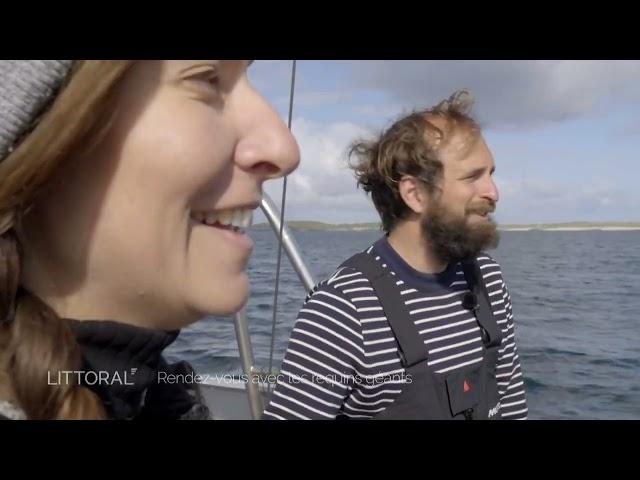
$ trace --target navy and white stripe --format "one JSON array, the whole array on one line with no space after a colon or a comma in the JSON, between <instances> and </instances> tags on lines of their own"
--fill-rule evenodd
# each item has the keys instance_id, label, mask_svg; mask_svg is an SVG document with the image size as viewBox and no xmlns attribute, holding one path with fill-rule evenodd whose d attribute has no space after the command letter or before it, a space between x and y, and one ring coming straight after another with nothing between
<instances>
[{"instance_id":1,"label":"navy and white stripe","mask_svg":"<svg viewBox=\"0 0 640 480\"><path fill-rule=\"evenodd\" d=\"M319 283L308 297L298 315L282 365L273 397L264 412L264 418L279 419L332 419L341 414L354 418L370 418L383 411L400 395L405 385L404 370L398 356L398 346L380 303L368 280L362 273L350 268L341 268L325 281ZM480 331L474 316L462 306L462 298L468 287L460 264L451 266L446 274L439 275L437 288L425 289L403 268L393 269L398 259L381 258L378 247L382 240L366 250L398 277L397 285L429 353L428 363L436 373L442 374L483 361ZM525 419L528 413L521 369L514 337L514 323L510 297L499 266L489 255L481 254L478 259L494 313L503 333L503 339L498 358L497 375L502 417L506 419Z\"/></svg>"}]
</instances>

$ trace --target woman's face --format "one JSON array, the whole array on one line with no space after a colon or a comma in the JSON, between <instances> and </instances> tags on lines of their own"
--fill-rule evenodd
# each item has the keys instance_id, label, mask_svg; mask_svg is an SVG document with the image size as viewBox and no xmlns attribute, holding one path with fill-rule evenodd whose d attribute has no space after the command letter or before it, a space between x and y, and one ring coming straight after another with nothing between
<instances>
[{"instance_id":1,"label":"woman's face","mask_svg":"<svg viewBox=\"0 0 640 480\"><path fill-rule=\"evenodd\" d=\"M263 182L291 173L299 163L299 150L286 125L247 81L247 61L201 61L136 61L115 90L116 114L105 138L89 153L72 159L62 177L34 209L36 230L32 229L29 242L39 258L39 268L53 276L40 286L59 315L76 318L111 319L156 328L178 328L207 315L229 315L240 309L248 297L249 281L245 270L253 243L243 230L249 225L252 211L259 207Z\"/></svg>"}]
</instances>

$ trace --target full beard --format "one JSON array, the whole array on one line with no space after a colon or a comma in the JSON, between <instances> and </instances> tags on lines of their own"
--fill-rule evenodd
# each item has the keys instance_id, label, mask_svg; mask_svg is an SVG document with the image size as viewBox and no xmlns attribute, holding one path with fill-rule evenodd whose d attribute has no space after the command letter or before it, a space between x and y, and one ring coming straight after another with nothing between
<instances>
[{"instance_id":1,"label":"full beard","mask_svg":"<svg viewBox=\"0 0 640 480\"><path fill-rule=\"evenodd\" d=\"M475 257L483 250L497 247L499 243L499 234L496 223L487 213L495 211L495 204L485 204L468 207L463 217L452 213L443 206L437 204L426 213L421 221L421 229L423 234L434 254L447 263L456 262L469 257ZM473 213L482 214L487 214L486 220L477 224L470 224L469 218Z\"/></svg>"}]
</instances>

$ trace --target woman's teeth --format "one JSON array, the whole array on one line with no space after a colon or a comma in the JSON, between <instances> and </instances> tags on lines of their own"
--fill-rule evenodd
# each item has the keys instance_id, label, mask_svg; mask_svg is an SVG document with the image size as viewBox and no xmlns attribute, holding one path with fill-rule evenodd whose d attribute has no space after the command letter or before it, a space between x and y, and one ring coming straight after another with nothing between
<instances>
[{"instance_id":1,"label":"woman's teeth","mask_svg":"<svg viewBox=\"0 0 640 480\"><path fill-rule=\"evenodd\" d=\"M191 216L197 222L212 226L218 226L227 227L237 231L243 231L252 225L252 216L253 210L251 209L238 208L219 211L193 212Z\"/></svg>"}]
</instances>

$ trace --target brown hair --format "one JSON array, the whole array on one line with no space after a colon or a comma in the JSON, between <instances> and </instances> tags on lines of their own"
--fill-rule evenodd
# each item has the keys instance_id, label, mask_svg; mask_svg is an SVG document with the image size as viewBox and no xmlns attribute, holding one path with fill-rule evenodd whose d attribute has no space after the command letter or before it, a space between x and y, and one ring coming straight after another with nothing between
<instances>
[{"instance_id":1,"label":"brown hair","mask_svg":"<svg viewBox=\"0 0 640 480\"><path fill-rule=\"evenodd\" d=\"M436 106L422 111L414 111L398 120L373 140L358 140L352 143L348 152L351 167L355 172L358 187L362 187L365 192L370 193L376 209L381 217L383 230L388 233L394 228L398 221L406 217L408 209L401 197L398 188L398 183L403 176L408 175L420 179L430 194L437 188L443 172L443 165L438 154L450 141L454 134L463 130L475 137L479 131L479 126L469 113L472 105L472 99L466 90L456 92ZM355 156L355 162L350 161Z\"/></svg>"},{"instance_id":2,"label":"brown hair","mask_svg":"<svg viewBox=\"0 0 640 480\"><path fill-rule=\"evenodd\" d=\"M113 88L131 65L131 61L85 61L75 61L67 80L52 104L41 116L11 154L0 162L0 219L14 226L4 233L0 229L0 397L15 403L24 411L29 419L97 419L105 417L104 409L98 397L89 389L72 382L62 385L50 385L49 378L64 370L78 370L81 366L81 355L78 343L68 323L61 319L38 297L20 287L21 248L16 229L22 215L69 155L96 143L107 128L112 111L110 101Z\"/></svg>"}]
</instances>

